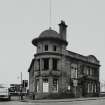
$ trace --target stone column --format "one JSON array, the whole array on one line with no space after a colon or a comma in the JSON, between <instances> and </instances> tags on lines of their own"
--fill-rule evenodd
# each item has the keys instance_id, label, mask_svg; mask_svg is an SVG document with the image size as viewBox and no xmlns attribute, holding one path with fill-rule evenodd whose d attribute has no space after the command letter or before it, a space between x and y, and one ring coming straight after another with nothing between
<instances>
[{"instance_id":1,"label":"stone column","mask_svg":"<svg viewBox=\"0 0 105 105\"><path fill-rule=\"evenodd\" d=\"M43 69L43 59L41 57L40 62L40 71L44 70Z\"/></svg>"},{"instance_id":2,"label":"stone column","mask_svg":"<svg viewBox=\"0 0 105 105\"><path fill-rule=\"evenodd\" d=\"M49 93L52 93L53 89L53 79L50 75L49 80Z\"/></svg>"},{"instance_id":3,"label":"stone column","mask_svg":"<svg viewBox=\"0 0 105 105\"><path fill-rule=\"evenodd\" d=\"M100 83L98 82L97 81L96 86L97 95L99 95L100 91Z\"/></svg>"},{"instance_id":4,"label":"stone column","mask_svg":"<svg viewBox=\"0 0 105 105\"><path fill-rule=\"evenodd\" d=\"M49 60L49 70L52 70L53 68L53 62L51 57Z\"/></svg>"},{"instance_id":5,"label":"stone column","mask_svg":"<svg viewBox=\"0 0 105 105\"><path fill-rule=\"evenodd\" d=\"M39 77L39 92L42 93L43 91L43 81L42 77Z\"/></svg>"}]
</instances>

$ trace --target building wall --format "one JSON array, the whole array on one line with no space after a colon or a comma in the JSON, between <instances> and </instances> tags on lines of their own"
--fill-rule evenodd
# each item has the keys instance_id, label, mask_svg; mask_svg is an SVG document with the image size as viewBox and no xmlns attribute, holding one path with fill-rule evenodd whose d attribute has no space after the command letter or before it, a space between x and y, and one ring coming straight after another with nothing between
<instances>
[{"instance_id":1,"label":"building wall","mask_svg":"<svg viewBox=\"0 0 105 105\"><path fill-rule=\"evenodd\" d=\"M30 93L34 92L34 71L33 67L34 69L33 65L29 73L29 91Z\"/></svg>"},{"instance_id":2,"label":"building wall","mask_svg":"<svg viewBox=\"0 0 105 105\"><path fill-rule=\"evenodd\" d=\"M39 41L37 48L37 53L40 53L45 52L44 48L45 44L46 46L47 44L49 49L48 52L55 52L53 50L53 46L56 45L57 46L56 53L59 52L61 53L62 52L62 48L60 44L58 43L53 42L55 41L43 41L40 43ZM46 52L47 52L47 51L46 50Z\"/></svg>"},{"instance_id":3,"label":"building wall","mask_svg":"<svg viewBox=\"0 0 105 105\"><path fill-rule=\"evenodd\" d=\"M78 97L85 96L83 97L92 96L98 96L99 92L99 79L98 74L99 68L95 66L91 65L87 63L82 62L78 60L73 60L75 59L66 57L66 55L61 56L61 55L50 55L46 54L48 55L41 55L34 58L36 59L33 68L34 68L35 80L34 82L33 71L32 69L30 72L30 78L29 80L30 92L34 92L34 88L36 91L36 99L49 97L49 95L54 94L64 94L69 93L69 97L70 95L73 96ZM47 93L43 93L43 80L44 78L48 78L49 86L49 92ZM58 62L58 71L53 71L52 68L52 58L56 58L59 59ZM43 58L49 58L49 70L44 71L43 68ZM53 93L53 78L57 78L58 80L58 93ZM37 92L37 84L36 79L39 79L39 92ZM74 81L77 80L78 82L75 90ZM40 59L40 64L39 66L38 63L38 59ZM39 67L40 65L40 72L38 71ZM92 87L93 89L93 90L91 89ZM34 85L35 82L35 87ZM83 80L85 81L82 81Z\"/></svg>"}]
</instances>

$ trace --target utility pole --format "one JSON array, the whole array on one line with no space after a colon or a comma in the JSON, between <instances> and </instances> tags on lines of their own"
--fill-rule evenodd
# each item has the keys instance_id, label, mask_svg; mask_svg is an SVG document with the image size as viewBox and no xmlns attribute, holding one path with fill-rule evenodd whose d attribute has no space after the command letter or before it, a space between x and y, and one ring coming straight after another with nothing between
<instances>
[{"instance_id":1,"label":"utility pole","mask_svg":"<svg viewBox=\"0 0 105 105\"><path fill-rule=\"evenodd\" d=\"M49 0L49 27L51 30L52 22L52 0Z\"/></svg>"},{"instance_id":2,"label":"utility pole","mask_svg":"<svg viewBox=\"0 0 105 105\"><path fill-rule=\"evenodd\" d=\"M21 83L20 94L21 100L23 100L22 88L22 71L21 74Z\"/></svg>"}]
</instances>

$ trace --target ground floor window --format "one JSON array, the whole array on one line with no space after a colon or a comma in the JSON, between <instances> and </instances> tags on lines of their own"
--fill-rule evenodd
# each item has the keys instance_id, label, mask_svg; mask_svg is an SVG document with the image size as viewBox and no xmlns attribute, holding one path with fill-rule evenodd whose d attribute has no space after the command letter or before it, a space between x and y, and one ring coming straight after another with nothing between
<instances>
[{"instance_id":1,"label":"ground floor window","mask_svg":"<svg viewBox=\"0 0 105 105\"><path fill-rule=\"evenodd\" d=\"M54 93L58 92L58 79L53 79L53 91Z\"/></svg>"},{"instance_id":2,"label":"ground floor window","mask_svg":"<svg viewBox=\"0 0 105 105\"><path fill-rule=\"evenodd\" d=\"M36 82L36 91L39 92L39 79L37 79Z\"/></svg>"},{"instance_id":3,"label":"ground floor window","mask_svg":"<svg viewBox=\"0 0 105 105\"><path fill-rule=\"evenodd\" d=\"M95 88L93 83L88 83L88 93L93 93Z\"/></svg>"},{"instance_id":4,"label":"ground floor window","mask_svg":"<svg viewBox=\"0 0 105 105\"><path fill-rule=\"evenodd\" d=\"M91 93L91 83L88 83L88 93Z\"/></svg>"},{"instance_id":5,"label":"ground floor window","mask_svg":"<svg viewBox=\"0 0 105 105\"><path fill-rule=\"evenodd\" d=\"M68 87L69 92L71 88L69 84Z\"/></svg>"},{"instance_id":6,"label":"ground floor window","mask_svg":"<svg viewBox=\"0 0 105 105\"><path fill-rule=\"evenodd\" d=\"M48 93L49 91L49 86L48 79L43 79L43 91L44 93Z\"/></svg>"},{"instance_id":7,"label":"ground floor window","mask_svg":"<svg viewBox=\"0 0 105 105\"><path fill-rule=\"evenodd\" d=\"M94 91L96 94L97 91L97 87L95 83L94 85Z\"/></svg>"}]
</instances>

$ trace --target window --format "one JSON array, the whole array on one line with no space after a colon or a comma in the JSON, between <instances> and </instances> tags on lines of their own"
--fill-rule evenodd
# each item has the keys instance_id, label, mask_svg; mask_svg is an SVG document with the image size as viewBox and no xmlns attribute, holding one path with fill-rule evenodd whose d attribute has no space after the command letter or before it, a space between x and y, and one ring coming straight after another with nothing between
<instances>
[{"instance_id":1,"label":"window","mask_svg":"<svg viewBox=\"0 0 105 105\"><path fill-rule=\"evenodd\" d=\"M48 45L45 45L45 51L48 51Z\"/></svg>"},{"instance_id":2,"label":"window","mask_svg":"<svg viewBox=\"0 0 105 105\"><path fill-rule=\"evenodd\" d=\"M58 92L58 79L53 79L53 92Z\"/></svg>"},{"instance_id":3,"label":"window","mask_svg":"<svg viewBox=\"0 0 105 105\"><path fill-rule=\"evenodd\" d=\"M89 74L89 70L87 68L87 74L86 72L87 76Z\"/></svg>"},{"instance_id":4,"label":"window","mask_svg":"<svg viewBox=\"0 0 105 105\"><path fill-rule=\"evenodd\" d=\"M92 68L90 68L90 76L92 76Z\"/></svg>"},{"instance_id":5,"label":"window","mask_svg":"<svg viewBox=\"0 0 105 105\"><path fill-rule=\"evenodd\" d=\"M93 76L96 77L97 76L96 72L97 74L97 69L96 71L94 69L93 73Z\"/></svg>"},{"instance_id":6,"label":"window","mask_svg":"<svg viewBox=\"0 0 105 105\"><path fill-rule=\"evenodd\" d=\"M40 52L40 45L38 45L37 50L37 52Z\"/></svg>"},{"instance_id":7,"label":"window","mask_svg":"<svg viewBox=\"0 0 105 105\"><path fill-rule=\"evenodd\" d=\"M88 82L88 93L90 93L90 84Z\"/></svg>"},{"instance_id":8,"label":"window","mask_svg":"<svg viewBox=\"0 0 105 105\"><path fill-rule=\"evenodd\" d=\"M70 84L69 86L68 84L68 90L72 89L71 88Z\"/></svg>"},{"instance_id":9,"label":"window","mask_svg":"<svg viewBox=\"0 0 105 105\"><path fill-rule=\"evenodd\" d=\"M93 93L93 89L94 89L93 83L88 83L88 93Z\"/></svg>"},{"instance_id":10,"label":"window","mask_svg":"<svg viewBox=\"0 0 105 105\"><path fill-rule=\"evenodd\" d=\"M53 59L53 70L57 70L57 59Z\"/></svg>"},{"instance_id":11,"label":"window","mask_svg":"<svg viewBox=\"0 0 105 105\"><path fill-rule=\"evenodd\" d=\"M77 69L77 64L71 64L71 78L77 78L77 71L78 67Z\"/></svg>"},{"instance_id":12,"label":"window","mask_svg":"<svg viewBox=\"0 0 105 105\"><path fill-rule=\"evenodd\" d=\"M93 68L92 71L92 76L95 76L95 73L93 72L95 72Z\"/></svg>"},{"instance_id":13,"label":"window","mask_svg":"<svg viewBox=\"0 0 105 105\"><path fill-rule=\"evenodd\" d=\"M91 91L93 93L94 88L94 84L92 82L91 86L92 85L91 89L92 87Z\"/></svg>"},{"instance_id":14,"label":"window","mask_svg":"<svg viewBox=\"0 0 105 105\"><path fill-rule=\"evenodd\" d=\"M44 70L48 70L49 68L49 59L47 58L45 59L44 60Z\"/></svg>"},{"instance_id":15,"label":"window","mask_svg":"<svg viewBox=\"0 0 105 105\"><path fill-rule=\"evenodd\" d=\"M53 46L53 51L56 51L56 45Z\"/></svg>"},{"instance_id":16,"label":"window","mask_svg":"<svg viewBox=\"0 0 105 105\"><path fill-rule=\"evenodd\" d=\"M94 91L96 94L97 90L97 86L98 85L94 84Z\"/></svg>"},{"instance_id":17,"label":"window","mask_svg":"<svg viewBox=\"0 0 105 105\"><path fill-rule=\"evenodd\" d=\"M48 79L43 79L43 91L44 93L48 93L49 91L49 86Z\"/></svg>"}]
</instances>

